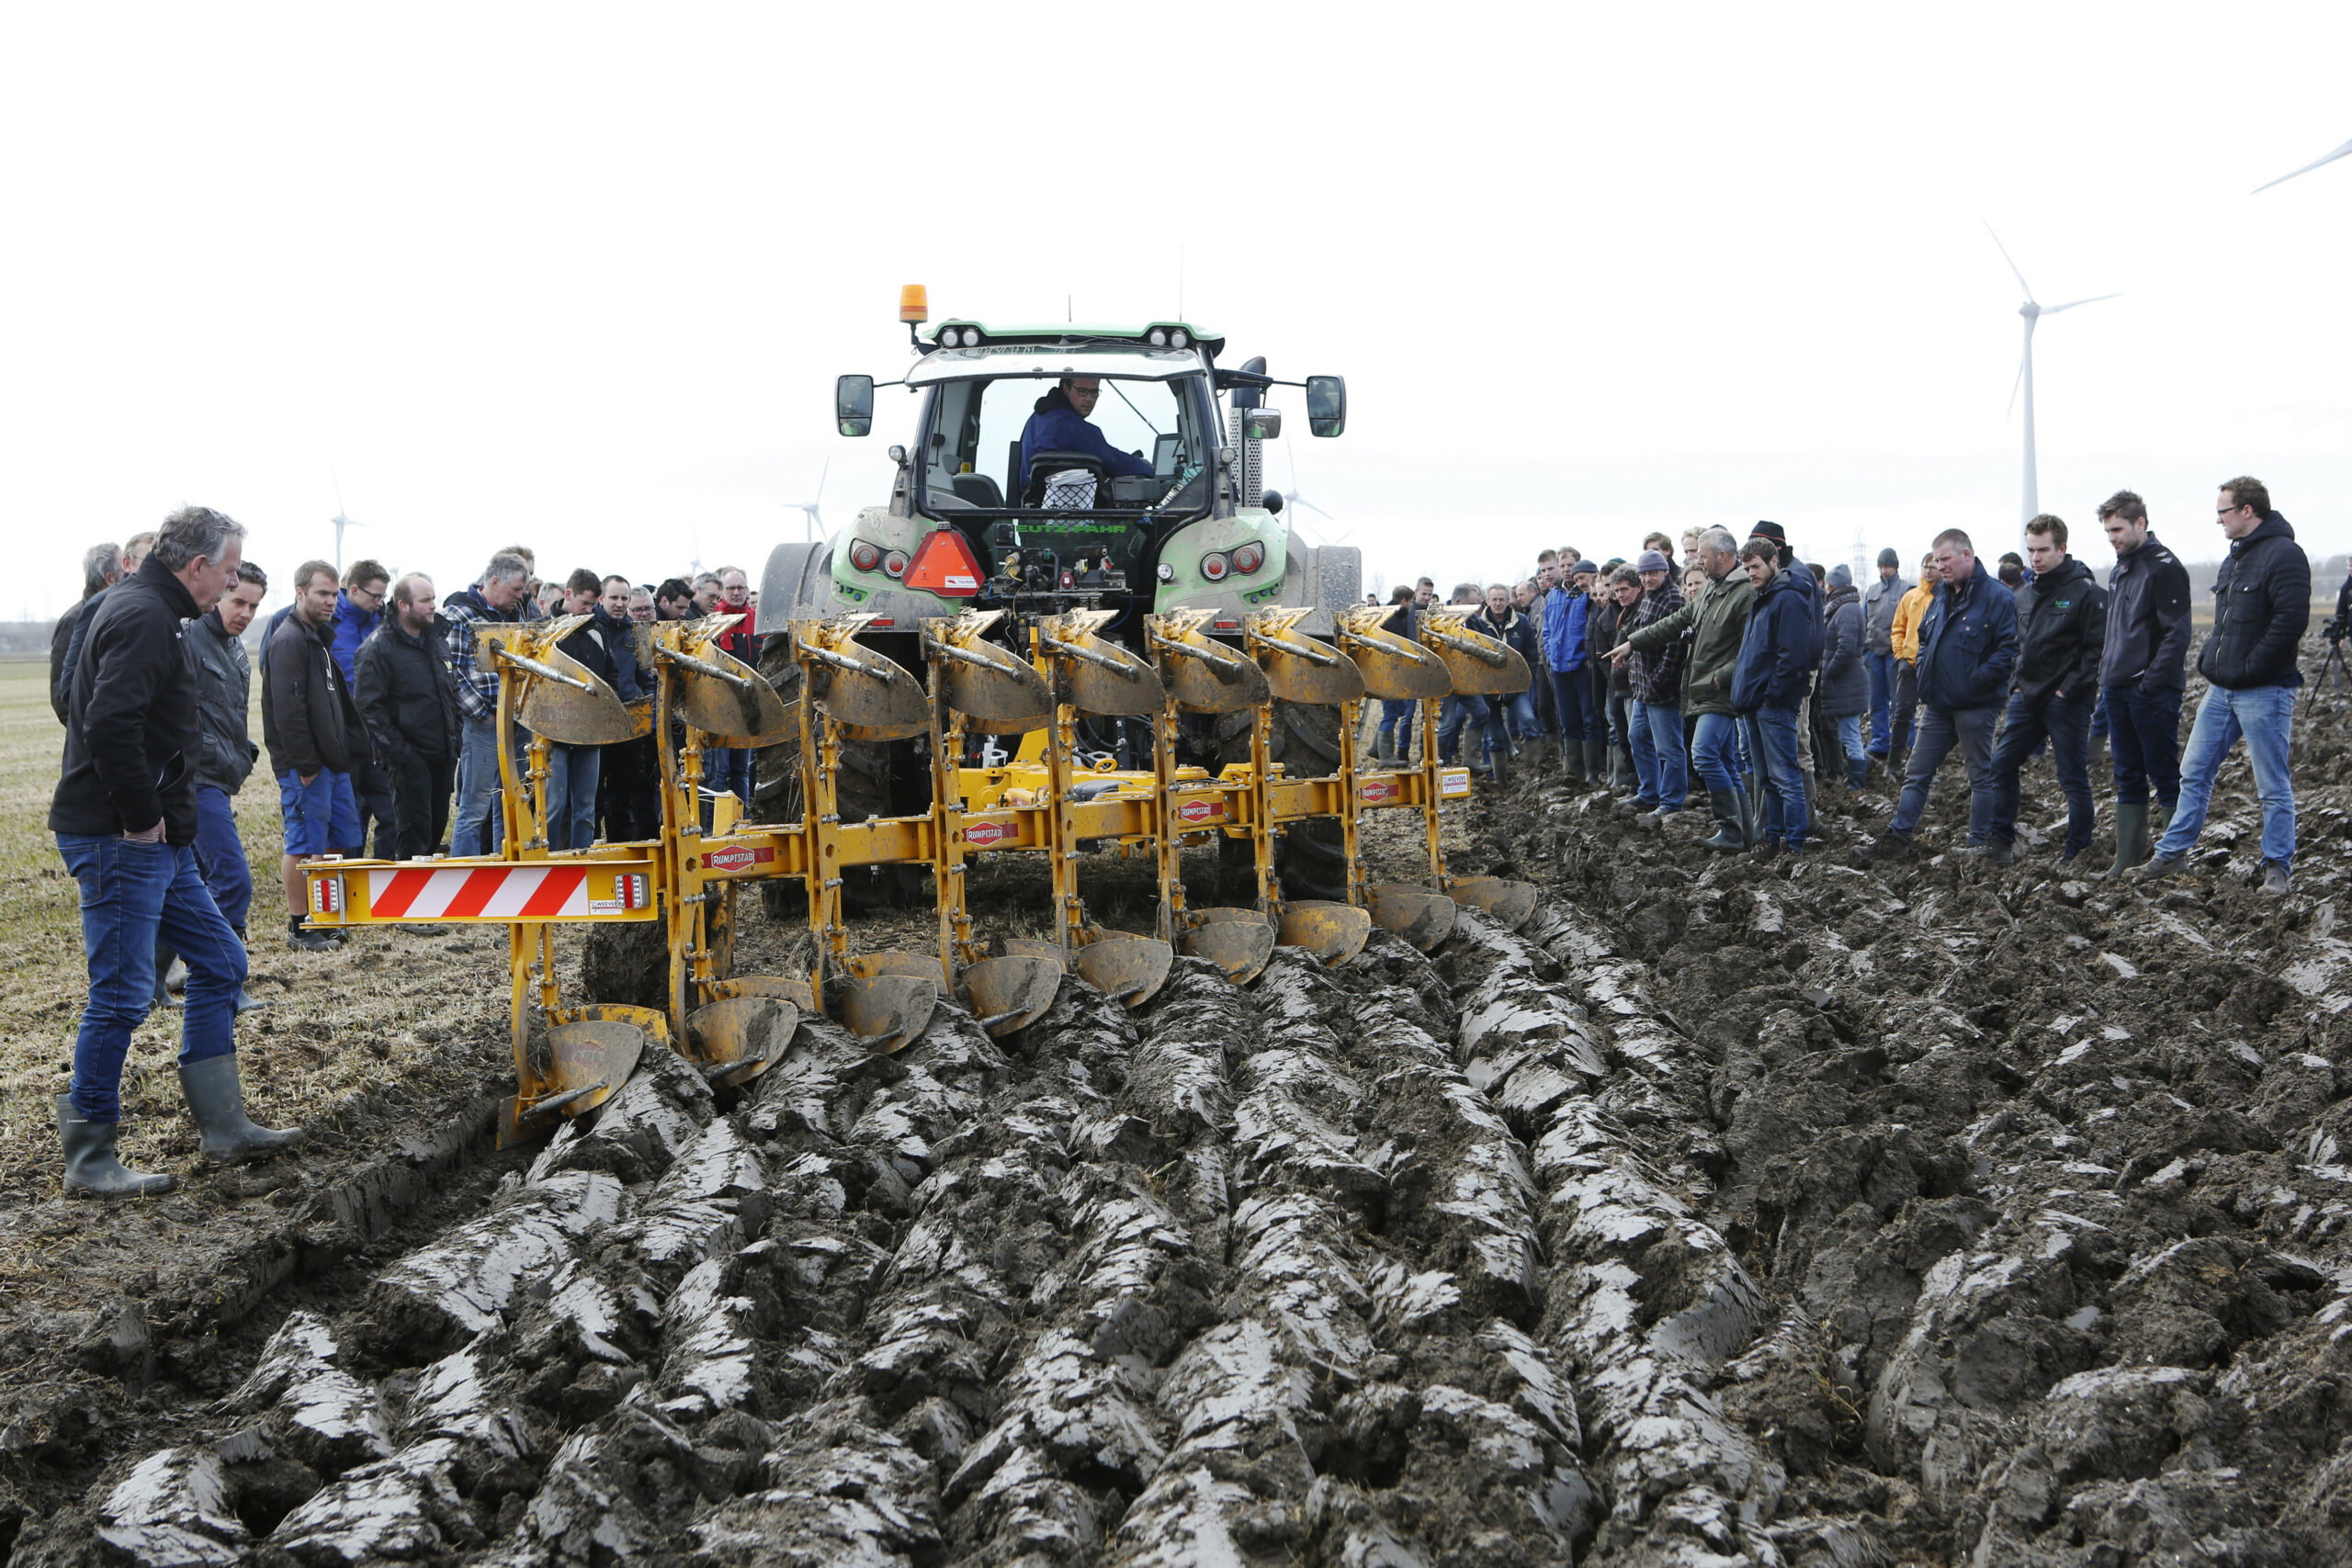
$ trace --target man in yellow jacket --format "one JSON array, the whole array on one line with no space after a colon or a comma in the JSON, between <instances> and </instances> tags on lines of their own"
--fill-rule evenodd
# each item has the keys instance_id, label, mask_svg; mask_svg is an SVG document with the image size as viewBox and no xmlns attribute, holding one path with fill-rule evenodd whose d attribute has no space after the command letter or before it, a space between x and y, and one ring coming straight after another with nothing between
<instances>
[{"instance_id":1,"label":"man in yellow jacket","mask_svg":"<svg viewBox=\"0 0 2352 1568\"><path fill-rule=\"evenodd\" d=\"M1921 625L1932 600L1938 575L1933 554L1922 558L1919 581L1899 603L1892 624L1891 641L1896 663L1890 752L1885 764L1890 779L1898 781L1903 777L1905 759L1909 750L1917 701L1917 662L1919 656Z\"/></svg>"}]
</instances>

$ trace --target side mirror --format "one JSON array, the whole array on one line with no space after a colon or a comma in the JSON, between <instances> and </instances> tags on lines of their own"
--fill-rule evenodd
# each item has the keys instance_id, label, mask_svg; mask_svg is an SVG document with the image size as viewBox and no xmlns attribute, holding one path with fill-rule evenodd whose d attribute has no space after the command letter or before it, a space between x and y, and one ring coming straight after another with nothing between
<instances>
[{"instance_id":1,"label":"side mirror","mask_svg":"<svg viewBox=\"0 0 2352 1568\"><path fill-rule=\"evenodd\" d=\"M1309 376L1306 380L1307 414L1311 434L1317 437L1333 437L1343 434L1346 416L1346 396L1343 378L1336 376Z\"/></svg>"},{"instance_id":2,"label":"side mirror","mask_svg":"<svg viewBox=\"0 0 2352 1568\"><path fill-rule=\"evenodd\" d=\"M1280 437L1282 420L1280 411L1263 406L1244 411L1243 429L1246 438L1256 440L1267 440Z\"/></svg>"},{"instance_id":3,"label":"side mirror","mask_svg":"<svg viewBox=\"0 0 2352 1568\"><path fill-rule=\"evenodd\" d=\"M862 437L870 434L873 414L875 382L871 375L842 375L836 379L836 416L838 432L843 437Z\"/></svg>"}]
</instances>

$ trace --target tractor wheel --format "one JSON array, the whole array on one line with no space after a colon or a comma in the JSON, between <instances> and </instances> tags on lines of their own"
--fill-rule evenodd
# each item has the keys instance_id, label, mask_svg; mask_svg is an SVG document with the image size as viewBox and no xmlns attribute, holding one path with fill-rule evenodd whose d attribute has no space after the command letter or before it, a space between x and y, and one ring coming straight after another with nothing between
<instances>
[{"instance_id":1,"label":"tractor wheel","mask_svg":"<svg viewBox=\"0 0 2352 1568\"><path fill-rule=\"evenodd\" d=\"M1275 845L1275 866L1285 897L1344 902L1348 892L1343 829L1336 818L1318 818L1291 824ZM1285 766L1290 777L1329 777L1340 767L1340 709L1335 705L1302 704L1275 699L1269 733L1269 760ZM1221 764L1250 761L1250 715L1247 711L1216 718Z\"/></svg>"},{"instance_id":2,"label":"tractor wheel","mask_svg":"<svg viewBox=\"0 0 2352 1568\"><path fill-rule=\"evenodd\" d=\"M843 740L835 784L841 821L847 824L877 817L919 813L928 806L929 784L919 742L876 743ZM797 705L802 695L803 674L786 637L775 637L763 652L760 669L783 699L794 723L777 743L758 750L755 759L754 801L758 821L785 824L805 818ZM863 866L845 868L842 891L845 909L853 914L911 903L922 895L923 872L912 866ZM763 911L773 919L799 919L806 915L805 889L797 883L773 878L760 883Z\"/></svg>"}]
</instances>

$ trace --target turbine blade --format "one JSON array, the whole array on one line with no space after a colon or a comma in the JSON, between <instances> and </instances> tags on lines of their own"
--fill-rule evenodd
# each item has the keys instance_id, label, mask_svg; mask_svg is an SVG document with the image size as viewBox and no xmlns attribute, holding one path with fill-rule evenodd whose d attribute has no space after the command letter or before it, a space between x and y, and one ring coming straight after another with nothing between
<instances>
[{"instance_id":1,"label":"turbine blade","mask_svg":"<svg viewBox=\"0 0 2352 1568\"><path fill-rule=\"evenodd\" d=\"M2028 302L2033 302L2033 295L2030 285L1998 238L1997 233L1992 230L1988 220L1984 220L1987 231L2005 260L2008 264L2025 293Z\"/></svg>"},{"instance_id":2,"label":"turbine blade","mask_svg":"<svg viewBox=\"0 0 2352 1568\"><path fill-rule=\"evenodd\" d=\"M820 469L820 479L815 493L820 502L830 469L830 451L828 451Z\"/></svg>"},{"instance_id":3,"label":"turbine blade","mask_svg":"<svg viewBox=\"0 0 2352 1568\"><path fill-rule=\"evenodd\" d=\"M2352 154L2352 141L2348 141L2312 163L2255 188L2255 195L2336 160Z\"/></svg>"},{"instance_id":4,"label":"turbine blade","mask_svg":"<svg viewBox=\"0 0 2352 1568\"><path fill-rule=\"evenodd\" d=\"M2072 309L2077 306L2121 297L2119 292L2111 295L2088 298L2054 306L2042 307L2041 314L2047 315Z\"/></svg>"},{"instance_id":5,"label":"turbine blade","mask_svg":"<svg viewBox=\"0 0 2352 1568\"><path fill-rule=\"evenodd\" d=\"M1324 517L1328 520L1336 523L1337 519L1326 510L1311 501L1295 494L1290 498L1291 503L1304 508Z\"/></svg>"}]
</instances>

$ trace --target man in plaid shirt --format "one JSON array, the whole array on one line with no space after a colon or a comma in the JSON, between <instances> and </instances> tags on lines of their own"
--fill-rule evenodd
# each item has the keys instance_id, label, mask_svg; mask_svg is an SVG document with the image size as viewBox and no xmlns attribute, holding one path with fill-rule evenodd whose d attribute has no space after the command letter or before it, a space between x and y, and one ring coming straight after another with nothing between
<instances>
[{"instance_id":1,"label":"man in plaid shirt","mask_svg":"<svg viewBox=\"0 0 2352 1568\"><path fill-rule=\"evenodd\" d=\"M481 625L518 621L530 580L530 565L521 556L504 551L492 557L480 581L445 600L441 612L448 626L447 645L461 712L462 742L456 779L457 807L451 838L451 853L469 856L497 852L503 841L503 815L493 809L501 784L495 723L499 677L493 662L481 659L476 633Z\"/></svg>"}]
</instances>

